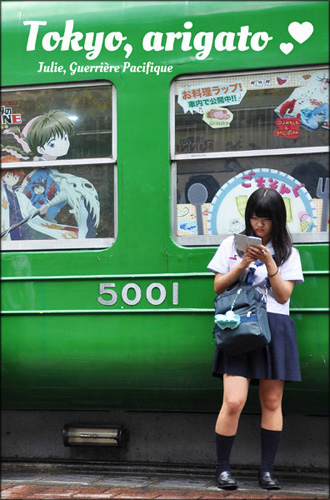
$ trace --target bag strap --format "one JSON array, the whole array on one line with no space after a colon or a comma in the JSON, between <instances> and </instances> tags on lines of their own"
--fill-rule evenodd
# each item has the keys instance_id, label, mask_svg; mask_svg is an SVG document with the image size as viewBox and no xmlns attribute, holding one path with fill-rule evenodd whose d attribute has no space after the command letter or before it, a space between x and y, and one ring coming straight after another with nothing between
<instances>
[{"instance_id":1,"label":"bag strap","mask_svg":"<svg viewBox=\"0 0 330 500\"><path fill-rule=\"evenodd\" d=\"M248 267L248 272L245 278L242 282L242 286L244 284L250 285L252 286L256 269L260 266L264 264L264 262L263 262L258 259L258 260L253 263L255 264L250 264L249 269ZM264 287L264 291L262 295L261 300L262 300L266 301L267 297L268 291L271 288L269 278L267 277L265 286ZM275 254L271 255L274 259L275 255Z\"/></svg>"},{"instance_id":2,"label":"bag strap","mask_svg":"<svg viewBox=\"0 0 330 500\"><path fill-rule=\"evenodd\" d=\"M242 283L252 285L253 283L255 272L257 268L258 267L264 264L263 262L258 259L258 260L253 263L255 264L250 264L248 270L248 272L245 278L242 282ZM270 289L271 288L269 279L267 276L266 282L266 286L265 284L266 289ZM275 254L272 254L272 258L275 258Z\"/></svg>"},{"instance_id":3,"label":"bag strap","mask_svg":"<svg viewBox=\"0 0 330 500\"><path fill-rule=\"evenodd\" d=\"M258 258L258 260L254 262L254 264L251 263L248 268L248 272L247 273L243 279L239 278L238 282L235 282L240 286L234 299L230 309L232 310L237 299L242 290L243 285L245 284L250 285L252 286L256 269L265 263L260 260ZM264 291L262 295L261 300L262 300L266 301L267 297L268 291L271 288L269 278L267 278L266 283L264 287ZM272 254L273 259L275 256L275 254ZM231 288L236 285L234 283Z\"/></svg>"},{"instance_id":4,"label":"bag strap","mask_svg":"<svg viewBox=\"0 0 330 500\"><path fill-rule=\"evenodd\" d=\"M233 310L233 308L237 299L239 295L242 291L242 285L237 291L236 296L235 296L233 301L230 307L230 310Z\"/></svg>"}]
</instances>

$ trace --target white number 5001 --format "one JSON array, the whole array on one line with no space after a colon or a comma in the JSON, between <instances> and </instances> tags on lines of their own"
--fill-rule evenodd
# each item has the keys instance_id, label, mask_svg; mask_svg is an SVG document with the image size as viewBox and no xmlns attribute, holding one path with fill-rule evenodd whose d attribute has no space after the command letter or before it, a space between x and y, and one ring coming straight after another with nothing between
<instances>
[{"instance_id":1,"label":"white number 5001","mask_svg":"<svg viewBox=\"0 0 330 500\"><path fill-rule=\"evenodd\" d=\"M146 298L149 303L153 305L160 305L165 301L167 294L166 288L163 284L154 282L149 285L146 290ZM135 283L128 283L121 289L121 297L124 303L128 305L133 306L140 302L142 295L141 287ZM118 299L118 293L113 289L116 287L116 283L100 283L99 290L100 295L108 295L109 297L107 301L102 297L98 297L98 302L103 305L110 306L115 305ZM172 285L172 305L178 305L178 283L174 282ZM153 295L153 291L157 288L159 297L154 299ZM128 294L129 290L133 290L133 298L128 298Z\"/></svg>"}]
</instances>

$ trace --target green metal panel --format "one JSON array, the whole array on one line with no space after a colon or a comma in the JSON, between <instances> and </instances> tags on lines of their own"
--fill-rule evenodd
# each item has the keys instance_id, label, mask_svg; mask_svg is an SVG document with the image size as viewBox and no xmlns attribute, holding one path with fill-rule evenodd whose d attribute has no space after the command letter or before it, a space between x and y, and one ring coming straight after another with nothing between
<instances>
[{"instance_id":1,"label":"green metal panel","mask_svg":"<svg viewBox=\"0 0 330 500\"><path fill-rule=\"evenodd\" d=\"M213 329L213 279L207 272L200 276L158 275L145 277L133 276L107 276L119 297L114 306L104 306L97 301L101 279L70 279L6 280L3 284L3 353L3 377L4 387L3 396L12 408L30 407L31 401L39 408L61 407L74 409L78 403L83 408L121 407L139 409L216 410L220 383L211 379L210 372L214 348ZM290 391L290 397L296 396L295 409L307 407L305 397L299 400L301 394L310 390L308 406L320 412L326 403L319 396L326 391L328 352L328 339L322 332L328 332L327 295L322 293L322 300L318 302L320 288L326 290L327 275L306 274L305 284L296 288L292 302L293 317L296 321L304 382L302 387L297 383ZM151 305L146 299L146 290L151 283L162 283L168 293L162 305ZM132 307L122 299L122 291L127 283L135 283L141 290L141 301ZM304 301L303 288L306 284L314 301ZM177 284L179 304L173 305L173 284ZM252 397L251 408L258 403Z\"/></svg>"},{"instance_id":2,"label":"green metal panel","mask_svg":"<svg viewBox=\"0 0 330 500\"><path fill-rule=\"evenodd\" d=\"M172 79L177 75L318 64L328 62L328 2L298 1L232 2L65 2L65 12L61 2L3 2L2 6L2 85L9 86L89 81L95 78L94 73L36 73L39 61L49 63L54 60L68 68L73 60L82 65L89 64L83 51L46 52L39 47L35 52L26 52L27 30L22 21L47 20L47 30L63 32L65 20L74 19L76 28L83 32L122 31L134 49L128 61L134 66L150 60L156 64L173 65L173 71L162 75L125 72L97 75L98 79L109 79L117 88L118 164L118 235L114 246L103 250L12 252L2 254L3 297L2 308L5 312L2 323L3 408L105 409L112 408L213 411L218 408L221 383L210 376L214 346L212 326L213 277L205 269L216 248L182 248L172 241L170 215L169 131L169 90ZM292 301L293 317L296 321L303 374L302 384L288 384L288 393L284 402L286 410L321 414L327 412L328 340L328 244L303 245L299 247L306 278L305 283L294 290ZM202 31L238 31L242 25L249 25L253 31L268 31L274 38L269 46L274 48L288 39L287 26L292 21L303 22L308 19L315 27L310 45L297 45L291 54L285 55L278 50L217 52L213 49L205 60L196 60L195 53L182 51L145 53L140 42L147 31L182 31L184 22L192 21L195 33ZM113 307L99 304L100 283L114 283L119 298ZM166 300L155 307L146 298L147 287L156 281L166 289ZM129 283L135 283L141 288L141 301L135 306L128 306L122 298L122 289ZM103 48L97 61L109 61L123 68L125 60L122 50L110 53ZM253 388L246 411L257 411L259 407L257 395ZM178 304L173 304L173 283L178 283ZM131 290L127 298L135 297Z\"/></svg>"}]
</instances>

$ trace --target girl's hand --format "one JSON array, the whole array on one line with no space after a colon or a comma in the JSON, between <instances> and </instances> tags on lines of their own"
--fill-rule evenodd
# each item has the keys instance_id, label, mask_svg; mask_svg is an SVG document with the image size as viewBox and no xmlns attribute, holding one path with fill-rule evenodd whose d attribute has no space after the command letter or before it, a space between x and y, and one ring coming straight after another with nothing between
<instances>
[{"instance_id":1,"label":"girl's hand","mask_svg":"<svg viewBox=\"0 0 330 500\"><path fill-rule=\"evenodd\" d=\"M265 263L266 265L272 263L273 259L270 252L269 251L266 246L261 245L257 245L259 246L248 246L244 255L245 257L245 253L250 260L251 258L250 262L253 261L259 260Z\"/></svg>"},{"instance_id":2,"label":"girl's hand","mask_svg":"<svg viewBox=\"0 0 330 500\"><path fill-rule=\"evenodd\" d=\"M248 268L251 263L255 261L259 258L254 252L250 252L249 249L252 248L256 248L254 247L248 247L245 251L244 255L242 259L242 264L243 268Z\"/></svg>"}]
</instances>

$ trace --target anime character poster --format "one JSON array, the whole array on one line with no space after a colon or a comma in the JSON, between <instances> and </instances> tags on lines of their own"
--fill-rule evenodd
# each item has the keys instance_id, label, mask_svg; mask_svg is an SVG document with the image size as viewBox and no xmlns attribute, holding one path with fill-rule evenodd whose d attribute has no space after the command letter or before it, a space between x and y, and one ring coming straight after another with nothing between
<instances>
[{"instance_id":1,"label":"anime character poster","mask_svg":"<svg viewBox=\"0 0 330 500\"><path fill-rule=\"evenodd\" d=\"M100 205L97 191L91 182L85 178L53 168L43 168L40 162L40 167L31 169L2 168L1 175L1 240L58 239L77 239L96 238L100 218ZM1 144L2 163L18 162L31 161L36 162L51 161L63 158L67 155L70 147L70 138L74 132L74 123L69 114L60 110L52 110L30 119L26 125L21 128L18 126L8 127L3 130L3 143L10 135L14 140L9 145ZM61 223L61 213L66 206L74 217L75 225L69 225ZM2 113L8 113L8 108L2 108Z\"/></svg>"}]
</instances>

